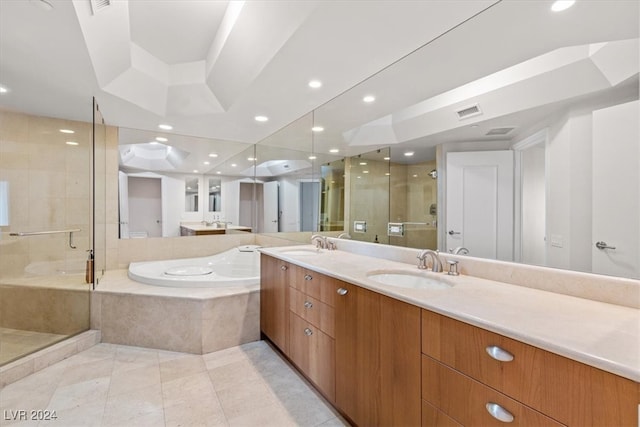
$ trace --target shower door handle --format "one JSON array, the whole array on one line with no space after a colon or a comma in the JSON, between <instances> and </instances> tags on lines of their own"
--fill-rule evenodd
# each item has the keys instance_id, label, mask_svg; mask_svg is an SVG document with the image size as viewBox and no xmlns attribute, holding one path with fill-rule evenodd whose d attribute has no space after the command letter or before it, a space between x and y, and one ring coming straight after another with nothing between
<instances>
[{"instance_id":1,"label":"shower door handle","mask_svg":"<svg viewBox=\"0 0 640 427\"><path fill-rule=\"evenodd\" d=\"M458 232L457 232L453 230L449 230L448 233L448 234L452 236L454 235L458 235L462 233Z\"/></svg>"},{"instance_id":2,"label":"shower door handle","mask_svg":"<svg viewBox=\"0 0 640 427\"><path fill-rule=\"evenodd\" d=\"M601 250L608 249L615 250L616 248L617 247L609 246L608 246L606 242L602 241L599 241L595 243L595 245L596 247Z\"/></svg>"}]
</instances>

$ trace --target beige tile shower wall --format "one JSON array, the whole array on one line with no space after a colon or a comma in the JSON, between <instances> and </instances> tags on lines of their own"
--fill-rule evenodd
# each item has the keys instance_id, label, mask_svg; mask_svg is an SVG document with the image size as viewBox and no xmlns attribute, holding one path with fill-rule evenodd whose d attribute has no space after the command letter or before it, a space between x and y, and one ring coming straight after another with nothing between
<instances>
[{"instance_id":1,"label":"beige tile shower wall","mask_svg":"<svg viewBox=\"0 0 640 427\"><path fill-rule=\"evenodd\" d=\"M74 270L83 268L90 242L91 181L90 177L91 141L91 124L8 112L0 112L0 180L9 183L9 225L1 227L0 250L0 280L7 277L22 277L28 265L35 263L49 263L65 270ZM79 228L83 231L74 234L75 250L68 246L68 233L33 237L10 237L9 232L30 231L42 231ZM59 129L71 129L76 132L72 135L61 133ZM66 145L67 141L76 141L79 145Z\"/></svg>"},{"instance_id":2,"label":"beige tile shower wall","mask_svg":"<svg viewBox=\"0 0 640 427\"><path fill-rule=\"evenodd\" d=\"M384 161L367 160L367 165L362 166L352 160L348 173L350 182L350 222L348 226L349 232L354 240L373 242L377 235L380 242L387 242L387 223L389 219L389 169L388 162ZM364 220L367 224L367 233L354 233L353 228L353 221L360 221Z\"/></svg>"}]
</instances>

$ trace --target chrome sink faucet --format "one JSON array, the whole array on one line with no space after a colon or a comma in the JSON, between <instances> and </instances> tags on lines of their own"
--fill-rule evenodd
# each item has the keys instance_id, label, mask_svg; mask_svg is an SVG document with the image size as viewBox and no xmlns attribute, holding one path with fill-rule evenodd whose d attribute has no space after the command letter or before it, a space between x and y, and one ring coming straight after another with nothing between
<instances>
[{"instance_id":1,"label":"chrome sink faucet","mask_svg":"<svg viewBox=\"0 0 640 427\"><path fill-rule=\"evenodd\" d=\"M426 260L427 256L431 257L432 265L431 271L436 272L442 272L443 270L442 263L438 255L438 251L430 250L431 249L421 250L417 257L418 259L418 269L427 269L427 265Z\"/></svg>"},{"instance_id":2,"label":"chrome sink faucet","mask_svg":"<svg viewBox=\"0 0 640 427\"><path fill-rule=\"evenodd\" d=\"M316 235L312 235L311 239L311 243L313 244L315 243L316 248L319 249L326 249L328 244L326 236L323 236L315 234Z\"/></svg>"}]
</instances>

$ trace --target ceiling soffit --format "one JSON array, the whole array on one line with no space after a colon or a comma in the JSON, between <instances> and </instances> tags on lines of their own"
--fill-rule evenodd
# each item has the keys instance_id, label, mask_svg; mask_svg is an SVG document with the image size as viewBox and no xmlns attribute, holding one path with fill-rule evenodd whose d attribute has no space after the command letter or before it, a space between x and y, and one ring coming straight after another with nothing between
<instances>
[{"instance_id":1,"label":"ceiling soffit","mask_svg":"<svg viewBox=\"0 0 640 427\"><path fill-rule=\"evenodd\" d=\"M221 18L213 17L215 37L211 38L197 31L198 39L211 39L211 45L190 50L181 33L189 33L188 25L176 25L171 12L174 8L154 9L153 15L160 21L156 24L161 27L164 22L173 22L173 25L165 25L164 42L153 43L141 35L144 31L133 31L132 10L138 17L142 12L138 3L126 1L112 2L110 6L93 13L89 2L74 0L74 6L99 86L103 91L160 116L198 116L228 111L315 8L315 2L289 3L285 11L267 2L229 2ZM177 53L183 48L190 51L182 57ZM156 5L163 2L139 2L143 4ZM199 2L184 2L198 6ZM187 41L194 37L186 37Z\"/></svg>"}]
</instances>

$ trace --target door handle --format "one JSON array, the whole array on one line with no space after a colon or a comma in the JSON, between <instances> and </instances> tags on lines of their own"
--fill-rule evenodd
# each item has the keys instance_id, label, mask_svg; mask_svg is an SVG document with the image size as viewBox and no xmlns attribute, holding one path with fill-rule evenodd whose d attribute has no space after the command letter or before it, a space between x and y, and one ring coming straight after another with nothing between
<instances>
[{"instance_id":1,"label":"door handle","mask_svg":"<svg viewBox=\"0 0 640 427\"><path fill-rule=\"evenodd\" d=\"M606 249L610 249L615 250L616 248L617 247L609 246L608 246L606 242L602 241L599 241L595 243L595 245L598 249L602 250Z\"/></svg>"},{"instance_id":2,"label":"door handle","mask_svg":"<svg viewBox=\"0 0 640 427\"><path fill-rule=\"evenodd\" d=\"M456 232L453 230L449 230L448 233L450 235L454 235L461 234L460 232Z\"/></svg>"}]
</instances>

